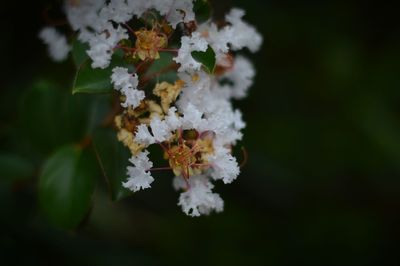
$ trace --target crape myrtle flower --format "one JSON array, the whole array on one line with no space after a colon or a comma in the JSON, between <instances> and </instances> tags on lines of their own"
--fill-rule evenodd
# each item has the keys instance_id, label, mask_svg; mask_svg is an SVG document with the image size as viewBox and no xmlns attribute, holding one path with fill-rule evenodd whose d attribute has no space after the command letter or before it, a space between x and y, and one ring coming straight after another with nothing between
<instances>
[{"instance_id":1,"label":"crape myrtle flower","mask_svg":"<svg viewBox=\"0 0 400 266\"><path fill-rule=\"evenodd\" d=\"M212 182L220 180L226 184L233 182L240 173L239 163L232 153L232 149L243 136L241 131L246 127L241 112L234 108L232 100L244 99L252 85L255 74L255 70L251 62L237 51L244 49L257 53L262 44L262 37L255 28L243 20L246 11L236 8L232 9L225 17L225 23L214 23L212 19L199 23L193 10L196 0L65 0L64 8L70 27L76 32L78 41L88 44L87 55L91 58L91 68L109 68L115 51L123 52L123 59L133 67L113 65L110 80L114 88L119 94L122 111L116 115L114 120L118 139L130 150L131 156L126 170L127 178L123 183L124 187L135 192L149 188L155 180L151 173L160 170L169 170L174 174L173 187L182 192L177 203L188 216L209 215L212 211L219 212L223 211L224 203L220 196L212 191L214 187ZM65 59L71 48L65 37L52 28L44 28L39 36L49 47L51 57L57 61ZM155 74L149 74L148 70L160 57L160 53L173 53L173 59L164 71L172 71L176 73L174 81L161 79L162 70ZM148 148L153 145L160 146L167 166L157 167L149 158L150 153ZM196 55L208 53L211 49L215 62L209 69Z\"/></svg>"},{"instance_id":2,"label":"crape myrtle flower","mask_svg":"<svg viewBox=\"0 0 400 266\"><path fill-rule=\"evenodd\" d=\"M45 27L40 31L39 36L39 37L44 43L48 45L48 51L51 58L55 61L62 61L66 59L71 49L70 45L68 45L66 37L57 31L55 28L51 27Z\"/></svg>"}]
</instances>

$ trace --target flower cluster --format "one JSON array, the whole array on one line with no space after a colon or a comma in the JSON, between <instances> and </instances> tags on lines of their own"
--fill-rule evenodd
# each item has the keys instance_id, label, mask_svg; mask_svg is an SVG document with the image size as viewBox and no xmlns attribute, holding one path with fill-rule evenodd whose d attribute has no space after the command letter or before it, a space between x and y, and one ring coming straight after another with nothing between
<instances>
[{"instance_id":1,"label":"flower cluster","mask_svg":"<svg viewBox=\"0 0 400 266\"><path fill-rule=\"evenodd\" d=\"M88 44L87 54L92 60L92 68L109 68L113 54L117 51L123 51L125 59L132 64L132 68L121 66L113 67L110 79L114 87L120 94L122 110L115 118L118 139L131 151L132 156L127 171L128 179L122 185L133 191L148 189L154 181L152 171L164 169L171 170L174 174L173 186L178 190L182 190L178 204L187 215L196 216L214 211L219 212L223 210L223 201L218 194L212 192L214 180L221 180L225 183L230 183L236 179L240 171L237 160L232 154L232 148L242 137L241 131L245 126L241 112L233 107L232 100L244 98L253 81L255 73L252 63L243 56L237 55L237 51L246 48L253 53L259 50L263 39L255 28L243 21L244 11L240 9L232 9L225 17L225 22L216 24L209 20L201 23L197 21L194 11L195 0L66 0L65 5L66 15L73 30L77 32L79 41ZM158 80L149 88L149 81L153 77L147 75L147 69L160 58L160 53L173 53L174 57L168 70L176 71L176 80ZM48 45L54 59L60 60L64 58L70 49L64 37L51 28L47 28L39 35ZM163 153L168 167L155 167L150 160L147 148L152 145L159 145ZM214 63L210 70L194 56L195 52L204 54L211 49ZM132 28L132 21L136 21L140 28ZM178 36L177 46L170 41Z\"/></svg>"}]
</instances>

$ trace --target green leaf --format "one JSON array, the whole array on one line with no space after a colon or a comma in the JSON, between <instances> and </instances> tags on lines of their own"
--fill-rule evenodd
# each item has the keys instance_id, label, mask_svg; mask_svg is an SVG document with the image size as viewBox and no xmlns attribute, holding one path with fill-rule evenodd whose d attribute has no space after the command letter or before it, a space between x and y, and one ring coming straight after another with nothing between
<instances>
[{"instance_id":1,"label":"green leaf","mask_svg":"<svg viewBox=\"0 0 400 266\"><path fill-rule=\"evenodd\" d=\"M70 229L76 227L86 215L89 209L93 192L95 187L95 176L97 172L95 161L92 154L88 151L76 146L67 146L60 149L46 161L40 176L39 183L39 199L41 208L51 222L58 226Z\"/></svg>"},{"instance_id":2,"label":"green leaf","mask_svg":"<svg viewBox=\"0 0 400 266\"><path fill-rule=\"evenodd\" d=\"M81 93L112 93L112 86L110 77L112 73L110 68L104 69L92 69L88 60L87 62L81 65L77 71L74 82L73 87L72 94Z\"/></svg>"},{"instance_id":3,"label":"green leaf","mask_svg":"<svg viewBox=\"0 0 400 266\"><path fill-rule=\"evenodd\" d=\"M203 67L209 74L213 74L215 69L216 63L216 56L214 51L209 45L208 48L205 52L197 51L192 52L191 54L194 59L203 65Z\"/></svg>"},{"instance_id":4,"label":"green leaf","mask_svg":"<svg viewBox=\"0 0 400 266\"><path fill-rule=\"evenodd\" d=\"M87 114L86 109L88 107L86 99L74 97L65 91L63 91L49 82L42 81L37 83L28 90L22 99L20 112L20 129L17 133L20 138L27 139L36 150L45 153L52 152L55 148L68 143L79 141L84 137L86 129Z\"/></svg>"},{"instance_id":5,"label":"green leaf","mask_svg":"<svg viewBox=\"0 0 400 266\"><path fill-rule=\"evenodd\" d=\"M74 62L76 66L77 67L81 66L84 63L89 60L89 56L88 56L86 51L90 48L89 47L87 44L84 44L77 40L76 39L73 43L72 50L72 55Z\"/></svg>"},{"instance_id":6,"label":"green leaf","mask_svg":"<svg viewBox=\"0 0 400 266\"><path fill-rule=\"evenodd\" d=\"M178 79L177 72L174 68L168 69L172 66L176 65L175 61L173 61L174 55L170 53L164 52L160 52L160 58L154 61L151 65L146 73L147 78L148 77L154 77L153 80L158 81L164 81L168 82L173 83Z\"/></svg>"},{"instance_id":7,"label":"green leaf","mask_svg":"<svg viewBox=\"0 0 400 266\"><path fill-rule=\"evenodd\" d=\"M93 142L97 156L98 162L108 185L113 200L120 200L132 194L130 191L122 186L122 182L125 182L127 178L126 168L129 163L130 154L129 149L117 140L117 132L111 129L101 129L95 133Z\"/></svg>"},{"instance_id":8,"label":"green leaf","mask_svg":"<svg viewBox=\"0 0 400 266\"><path fill-rule=\"evenodd\" d=\"M112 98L110 95L75 95L72 97L83 97L87 99L87 107L85 110L87 118L87 121L85 125L87 131L86 135L92 135L95 130L100 126L107 117L107 115L111 112Z\"/></svg>"},{"instance_id":9,"label":"green leaf","mask_svg":"<svg viewBox=\"0 0 400 266\"><path fill-rule=\"evenodd\" d=\"M79 41L75 41L73 51L73 55L74 59L77 69L74 80L73 85L72 92L73 94L80 93L88 93L92 94L103 93L110 93L114 90L111 81L112 69L117 66L125 67L132 71L133 71L133 66L128 64L128 63L124 58L124 53L119 50L114 53L109 67L105 69L95 68L94 70L91 66L92 61L89 58L86 53L87 46L83 45Z\"/></svg>"},{"instance_id":10,"label":"green leaf","mask_svg":"<svg viewBox=\"0 0 400 266\"><path fill-rule=\"evenodd\" d=\"M199 23L201 23L205 22L211 18L211 7L208 0L197 0L194 2L194 6L193 10L196 16L196 21Z\"/></svg>"},{"instance_id":11,"label":"green leaf","mask_svg":"<svg viewBox=\"0 0 400 266\"><path fill-rule=\"evenodd\" d=\"M0 175L1 179L9 180L13 181L14 180L18 180L27 178L33 176L34 172L34 167L32 163L24 158L18 155L12 154L6 154L2 153L0 156Z\"/></svg>"},{"instance_id":12,"label":"green leaf","mask_svg":"<svg viewBox=\"0 0 400 266\"><path fill-rule=\"evenodd\" d=\"M42 81L37 83L28 90L21 101L19 127L12 136L17 142L27 142L32 146L31 150L46 154L53 152L54 149L66 144L79 142L88 135L92 134L93 130L100 124L109 111L111 106L110 95L71 95L68 90L62 90L48 82Z\"/></svg>"}]
</instances>

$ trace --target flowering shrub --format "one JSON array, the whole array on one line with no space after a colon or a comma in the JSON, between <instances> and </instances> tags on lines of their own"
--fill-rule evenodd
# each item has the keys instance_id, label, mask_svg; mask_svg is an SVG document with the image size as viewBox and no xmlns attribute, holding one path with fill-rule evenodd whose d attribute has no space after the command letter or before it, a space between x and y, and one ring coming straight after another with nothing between
<instances>
[{"instance_id":1,"label":"flowering shrub","mask_svg":"<svg viewBox=\"0 0 400 266\"><path fill-rule=\"evenodd\" d=\"M109 93L115 91L118 100L112 111L112 120L117 138L129 153L130 159L119 163L126 166L126 176L110 181L117 195L126 188L134 192L149 188L154 181L152 171L169 170L174 174L173 187L182 192L177 203L187 215L196 216L222 211L224 203L220 196L212 191L213 187L212 181L222 180L225 184L233 182L240 173L238 161L232 154L232 148L242 137L241 131L245 126L241 112L233 107L232 101L244 98L252 84L255 72L251 62L236 51L246 48L254 53L260 49L262 38L252 26L242 20L246 12L236 8L227 13L224 21L212 22L209 4L204 0L66 0L64 6L67 19L76 36L70 44L64 35L53 27L46 27L38 35L48 47L50 56L56 61L63 61L71 52L77 67L73 93ZM109 162L100 153L108 153L107 142L112 143L112 137L98 139L95 135L93 142L102 171L110 178ZM152 146L159 146L166 165L156 165L150 159L151 154L148 149ZM42 185L46 186L46 177L56 170L50 160L43 171ZM119 156L109 160L120 160Z\"/></svg>"}]
</instances>

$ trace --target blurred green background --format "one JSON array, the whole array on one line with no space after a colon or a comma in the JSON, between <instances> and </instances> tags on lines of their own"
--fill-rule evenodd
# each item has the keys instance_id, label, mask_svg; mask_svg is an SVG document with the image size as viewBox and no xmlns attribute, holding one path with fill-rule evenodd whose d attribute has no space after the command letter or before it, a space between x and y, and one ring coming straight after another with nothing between
<instances>
[{"instance_id":1,"label":"blurred green background","mask_svg":"<svg viewBox=\"0 0 400 266\"><path fill-rule=\"evenodd\" d=\"M61 116L51 139L40 139L34 147L26 144L31 137L50 129L35 127L35 122L21 114L22 110L35 111L26 103L27 91L40 80L48 80L68 92L74 75L72 63L54 64L48 59L45 48L37 38L37 32L45 23L41 14L50 1L5 1L0 9L3 28L0 45L2 56L0 107L0 196L0 265L131 265L399 265L400 183L400 26L397 8L381 1L289 1L269 0L223 1L214 0L215 15L220 16L232 6L243 7L247 12L246 20L256 26L265 38L262 52L252 55L258 74L248 99L234 104L242 110L248 125L243 143L249 154L249 160L237 181L230 185L217 184L216 190L225 199L225 212L199 218L186 217L176 205L178 194L172 189L169 175L158 178L151 190L143 191L117 203L111 201L102 189L96 190L91 213L77 230L67 231L53 227L38 209L37 175L45 158L54 151L49 143L63 143L71 140L54 134L74 129L65 125ZM30 160L18 166L18 176L33 172L28 178L11 179L5 174L8 166L16 161L11 156ZM25 131L27 123L36 132Z\"/></svg>"}]
</instances>

